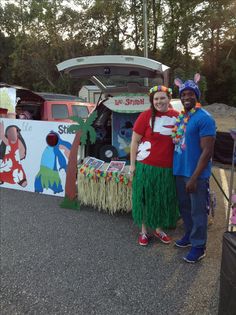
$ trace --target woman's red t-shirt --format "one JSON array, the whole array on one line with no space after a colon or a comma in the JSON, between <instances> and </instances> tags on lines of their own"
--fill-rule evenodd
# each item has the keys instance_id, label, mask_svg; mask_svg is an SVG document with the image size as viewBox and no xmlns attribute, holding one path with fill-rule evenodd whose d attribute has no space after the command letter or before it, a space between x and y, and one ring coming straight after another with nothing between
<instances>
[{"instance_id":1,"label":"woman's red t-shirt","mask_svg":"<svg viewBox=\"0 0 236 315\"><path fill-rule=\"evenodd\" d=\"M153 132L151 128L151 109L141 113L134 124L133 131L142 136L138 149L136 160L140 162L154 166L161 167L172 168L173 158L174 145L171 136L172 130L176 122L176 118L179 114L176 110L170 109L166 112L163 113L159 112L156 113Z\"/></svg>"}]
</instances>

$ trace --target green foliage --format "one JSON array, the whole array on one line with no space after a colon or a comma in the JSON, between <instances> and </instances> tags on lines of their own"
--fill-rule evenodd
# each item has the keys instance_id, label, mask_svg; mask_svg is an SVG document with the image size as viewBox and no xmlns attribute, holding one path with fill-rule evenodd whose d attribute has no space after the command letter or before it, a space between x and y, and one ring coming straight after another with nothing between
<instances>
[{"instance_id":1,"label":"green foliage","mask_svg":"<svg viewBox=\"0 0 236 315\"><path fill-rule=\"evenodd\" d=\"M76 125L71 125L68 129L69 132L77 132L81 131L81 135L80 140L81 144L86 144L87 142L88 136L89 134L89 139L91 143L95 143L96 139L96 134L95 130L92 126L92 125L94 121L97 117L97 111L95 111L84 121L81 117L75 116L69 118L77 123Z\"/></svg>"},{"instance_id":2,"label":"green foliage","mask_svg":"<svg viewBox=\"0 0 236 315\"><path fill-rule=\"evenodd\" d=\"M208 102L222 102L235 107L235 96L236 96L234 84L235 80L236 54L236 2L229 0L213 0L211 1L206 1L206 5L201 10L201 15L203 18L203 22L199 27L199 43L203 46L202 61L202 72L205 76L207 81L207 87L208 85L206 96Z\"/></svg>"},{"instance_id":3,"label":"green foliage","mask_svg":"<svg viewBox=\"0 0 236 315\"><path fill-rule=\"evenodd\" d=\"M1 107L8 109L10 113L14 112L14 107L15 105L11 99L8 93L7 89L0 89L0 101Z\"/></svg>"},{"instance_id":4,"label":"green foliage","mask_svg":"<svg viewBox=\"0 0 236 315\"><path fill-rule=\"evenodd\" d=\"M16 0L14 1L5 1L5 6L0 6L0 21L1 25L0 40L0 81L24 86L34 90L73 94L77 94L79 89L84 84L82 80L73 80L67 76L59 74L56 68L56 64L64 60L81 56L105 54L122 54L143 55L144 42L143 37L143 0L49 0ZM236 0L147 0L149 51L149 56L171 67L170 78L170 85L173 86L174 77L191 78L195 72L200 71L204 80L200 83L203 90L203 96L209 102L223 102L231 105L235 105L236 92L235 88L236 46ZM193 55L194 49L198 51L198 58Z\"/></svg>"}]
</instances>

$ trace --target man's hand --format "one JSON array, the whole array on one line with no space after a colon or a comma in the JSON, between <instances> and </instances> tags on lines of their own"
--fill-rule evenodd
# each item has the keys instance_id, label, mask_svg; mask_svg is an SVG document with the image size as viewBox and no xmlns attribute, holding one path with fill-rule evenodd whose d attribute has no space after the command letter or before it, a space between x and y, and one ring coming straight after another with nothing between
<instances>
[{"instance_id":1,"label":"man's hand","mask_svg":"<svg viewBox=\"0 0 236 315\"><path fill-rule=\"evenodd\" d=\"M202 151L200 158L199 158L197 166L192 176L189 180L186 185L186 192L188 193L192 193L196 191L197 187L197 180L203 171L206 167L213 154L214 148L215 138L212 136L205 136L207 137L202 137L200 141L200 144Z\"/></svg>"},{"instance_id":2,"label":"man's hand","mask_svg":"<svg viewBox=\"0 0 236 315\"><path fill-rule=\"evenodd\" d=\"M194 193L197 189L197 180L193 179L189 178L191 179L186 183L186 192L189 193Z\"/></svg>"}]
</instances>

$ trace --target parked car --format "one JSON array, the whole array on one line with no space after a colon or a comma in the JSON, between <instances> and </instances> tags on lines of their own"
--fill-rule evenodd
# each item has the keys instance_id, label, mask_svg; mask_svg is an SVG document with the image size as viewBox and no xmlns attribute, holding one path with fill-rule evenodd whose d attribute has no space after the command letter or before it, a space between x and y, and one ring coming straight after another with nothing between
<instances>
[{"instance_id":1,"label":"parked car","mask_svg":"<svg viewBox=\"0 0 236 315\"><path fill-rule=\"evenodd\" d=\"M96 131L97 138L95 144L88 144L86 147L86 155L93 156L108 162L114 159L123 160L129 160L129 156L131 137L133 124L139 113L150 107L148 92L151 86L162 84L168 85L168 76L169 68L157 61L143 57L118 55L106 55L104 56L93 56L76 58L65 61L57 65L59 71L67 73L73 78L87 78L100 89L101 94L96 105L98 116L93 125Z\"/></svg>"},{"instance_id":2,"label":"parked car","mask_svg":"<svg viewBox=\"0 0 236 315\"><path fill-rule=\"evenodd\" d=\"M93 111L95 107L95 104L86 102L82 99L78 97L73 95L61 94L50 93L34 92L30 90L23 87L5 84L1 82L0 87L10 87L16 89L16 98L17 100L16 111L19 117L25 114L26 118L31 119L37 120L52 121L60 121L71 122L70 117L73 116L78 116L84 119L88 117L89 113Z\"/></svg>"}]
</instances>

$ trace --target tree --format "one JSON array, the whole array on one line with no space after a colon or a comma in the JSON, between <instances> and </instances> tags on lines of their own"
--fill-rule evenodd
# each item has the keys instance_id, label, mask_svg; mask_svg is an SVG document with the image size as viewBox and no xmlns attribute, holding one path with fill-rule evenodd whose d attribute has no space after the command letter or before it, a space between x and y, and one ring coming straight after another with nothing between
<instances>
[{"instance_id":1,"label":"tree","mask_svg":"<svg viewBox=\"0 0 236 315\"><path fill-rule=\"evenodd\" d=\"M0 7L0 79L5 82L24 86L39 91L63 92L76 94L83 81L76 82L65 76L60 75L56 68L56 64L66 59L90 55L111 54L120 54L143 55L144 42L143 33L143 0L109 0L109 6L107 0L16 0L11 2L5 1L5 6ZM235 89L231 86L235 76L235 54L236 4L235 0L188 0L148 0L147 4L149 48L149 57L157 60L171 67L170 78L171 84L175 76L180 74L182 78L192 77L195 72L199 71L206 77L207 89L206 97L209 102L222 101L235 105L234 99L236 95ZM199 56L195 58L192 51L197 48ZM228 91L227 96L224 89Z\"/></svg>"},{"instance_id":2,"label":"tree","mask_svg":"<svg viewBox=\"0 0 236 315\"><path fill-rule=\"evenodd\" d=\"M128 27L128 8L125 1L119 0L109 0L109 7L106 0L95 0L88 8L86 12L87 26L87 36L90 43L91 51L96 50L97 54L121 54L123 51L123 44L126 39L125 37Z\"/></svg>"},{"instance_id":3,"label":"tree","mask_svg":"<svg viewBox=\"0 0 236 315\"><path fill-rule=\"evenodd\" d=\"M87 137L89 134L90 142L94 143L96 139L96 133L92 125L97 116L97 112L95 111L84 121L81 117L75 116L70 118L78 124L69 127L68 132L76 132L75 136L70 153L68 161L68 165L66 175L65 196L64 200L61 205L63 207L77 209L79 208L77 197L77 189L76 185L77 173L77 158L79 145L81 144L85 145L87 141Z\"/></svg>"},{"instance_id":4,"label":"tree","mask_svg":"<svg viewBox=\"0 0 236 315\"><path fill-rule=\"evenodd\" d=\"M200 29L200 39L203 49L203 55L202 53L203 63L202 70L207 78L208 89L207 94L207 98L209 102L223 102L234 106L235 94L235 88L232 87L232 83L235 78L235 69L236 57L235 53L236 25L236 3L232 0L213 0L211 1L204 1L205 5L201 11L201 15L203 18L203 22Z\"/></svg>"},{"instance_id":5,"label":"tree","mask_svg":"<svg viewBox=\"0 0 236 315\"><path fill-rule=\"evenodd\" d=\"M181 69L186 77L192 74L193 70L191 66L193 64L197 65L195 61L194 63L190 52L194 42L196 44L196 22L199 18L198 13L198 5L203 1L195 0L191 0L187 2L183 0L176 1L172 0L164 0L165 8L163 15L163 46L161 52L161 61L171 67L171 82L173 82L174 74L177 69Z\"/></svg>"}]
</instances>

